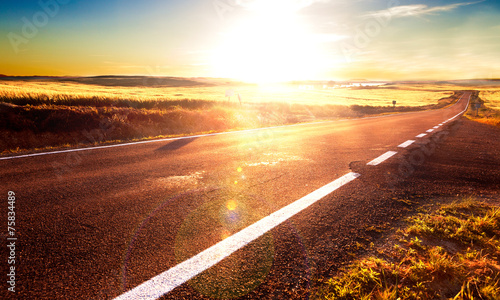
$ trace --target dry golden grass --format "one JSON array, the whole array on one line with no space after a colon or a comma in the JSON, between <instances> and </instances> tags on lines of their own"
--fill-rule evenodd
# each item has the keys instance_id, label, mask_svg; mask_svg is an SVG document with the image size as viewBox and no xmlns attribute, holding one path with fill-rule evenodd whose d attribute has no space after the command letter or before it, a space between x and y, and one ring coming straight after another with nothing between
<instances>
[{"instance_id":1,"label":"dry golden grass","mask_svg":"<svg viewBox=\"0 0 500 300\"><path fill-rule=\"evenodd\" d=\"M500 127L500 88L479 88L475 89L478 96L477 98L476 96L471 99L471 104L466 114L466 117L477 122L489 125L496 126ZM475 108L475 102L479 102L483 104L477 111Z\"/></svg>"},{"instance_id":2,"label":"dry golden grass","mask_svg":"<svg viewBox=\"0 0 500 300\"><path fill-rule=\"evenodd\" d=\"M324 280L325 284L319 288L313 299L379 299L384 300L409 299L452 299L456 300L483 299L497 300L500 292L500 267L497 260L500 250L499 228L500 222L500 207L478 201L472 198L467 198L448 205L443 205L435 212L422 213L408 219L408 226L394 234L384 246L373 247L372 251L377 254L359 259L334 277Z\"/></svg>"},{"instance_id":3,"label":"dry golden grass","mask_svg":"<svg viewBox=\"0 0 500 300\"><path fill-rule=\"evenodd\" d=\"M162 101L191 99L196 100L216 101L218 102L227 100L225 93L228 88L234 89L235 95L232 100L236 102L237 98L236 94L240 94L244 103L261 103L266 102L291 103L309 105L358 105L385 106L392 105L392 101L396 100L398 106L422 106L436 104L439 99L447 97L453 94L452 89L439 91L434 91L422 88L395 89L391 87L365 88L322 89L304 90L292 85L268 86L247 85L231 86L222 85L210 86L170 87L121 87L92 85L69 82L35 81L0 81L0 99L12 99L29 98L33 99L44 98L70 99L91 98L115 100L144 101Z\"/></svg>"},{"instance_id":4,"label":"dry golden grass","mask_svg":"<svg viewBox=\"0 0 500 300\"><path fill-rule=\"evenodd\" d=\"M500 110L500 88L495 89L481 90L479 96L485 103L485 105L491 108L495 109Z\"/></svg>"},{"instance_id":5,"label":"dry golden grass","mask_svg":"<svg viewBox=\"0 0 500 300\"><path fill-rule=\"evenodd\" d=\"M337 118L351 118L388 113L412 111L443 107L455 101L458 94L451 91L434 91L416 88L410 89L389 87L328 89L300 89L298 85L262 86L222 82L217 83L189 81L184 85L178 86L156 85L142 86L140 78L89 78L84 78L85 83L60 80L0 81L0 152L8 152L26 149L95 143L86 139L85 132L96 131L103 138L97 142L122 141L163 136L280 125L317 120ZM229 87L241 95L244 104L240 106L237 95L229 103L224 95ZM396 109L391 108L393 99L397 101ZM171 84L174 80L162 82ZM101 124L107 124L106 128L102 128ZM8 138L15 135L16 139Z\"/></svg>"}]
</instances>

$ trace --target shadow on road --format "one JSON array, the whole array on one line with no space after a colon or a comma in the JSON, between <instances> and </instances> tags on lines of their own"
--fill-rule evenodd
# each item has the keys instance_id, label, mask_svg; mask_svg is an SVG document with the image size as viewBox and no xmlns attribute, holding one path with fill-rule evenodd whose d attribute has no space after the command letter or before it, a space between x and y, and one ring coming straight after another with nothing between
<instances>
[{"instance_id":1,"label":"shadow on road","mask_svg":"<svg viewBox=\"0 0 500 300\"><path fill-rule=\"evenodd\" d=\"M197 139L195 138L187 138L185 139L181 139L173 141L157 149L156 151L172 151L177 150L189 144L195 140Z\"/></svg>"}]
</instances>

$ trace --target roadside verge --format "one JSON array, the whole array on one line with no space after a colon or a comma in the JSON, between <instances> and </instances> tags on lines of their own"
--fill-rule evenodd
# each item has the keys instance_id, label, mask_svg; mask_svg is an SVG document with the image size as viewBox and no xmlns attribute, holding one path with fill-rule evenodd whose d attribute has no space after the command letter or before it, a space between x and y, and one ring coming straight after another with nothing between
<instances>
[{"instance_id":1,"label":"roadside verge","mask_svg":"<svg viewBox=\"0 0 500 300\"><path fill-rule=\"evenodd\" d=\"M415 299L449 299L498 299L500 274L498 259L500 248L498 225L500 201L500 128L471 121L463 117L449 125L445 138L431 146L425 143L410 147L396 159L370 169L354 169L362 174L360 179L370 190L370 198L377 198L380 211L393 206L398 213L392 213L388 222L372 222L366 225L365 234L376 238L369 243L360 243L353 241L351 259L347 262L337 264L331 269L330 276L323 274L313 294L322 299ZM429 155L416 156L416 151L421 151L422 145L429 151Z\"/></svg>"}]
</instances>

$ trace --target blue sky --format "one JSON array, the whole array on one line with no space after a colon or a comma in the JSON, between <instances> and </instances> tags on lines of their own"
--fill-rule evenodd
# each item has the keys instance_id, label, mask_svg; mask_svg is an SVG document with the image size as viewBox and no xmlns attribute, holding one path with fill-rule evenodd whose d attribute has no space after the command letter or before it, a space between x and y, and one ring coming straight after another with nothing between
<instances>
[{"instance_id":1,"label":"blue sky","mask_svg":"<svg viewBox=\"0 0 500 300\"><path fill-rule=\"evenodd\" d=\"M347 79L354 78L404 80L411 79L500 78L500 4L496 1L316 0L239 0L129 1L63 0L29 1L0 1L0 74L19 75L99 75L105 74L231 77L251 81L265 81L299 79Z\"/></svg>"}]
</instances>

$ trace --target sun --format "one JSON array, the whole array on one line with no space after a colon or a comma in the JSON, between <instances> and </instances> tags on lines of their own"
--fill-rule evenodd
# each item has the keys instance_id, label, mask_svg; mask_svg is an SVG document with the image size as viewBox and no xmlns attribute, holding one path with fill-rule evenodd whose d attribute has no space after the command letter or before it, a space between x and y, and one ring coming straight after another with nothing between
<instances>
[{"instance_id":1,"label":"sun","mask_svg":"<svg viewBox=\"0 0 500 300\"><path fill-rule=\"evenodd\" d=\"M246 0L240 0L238 3L245 8L249 10L257 12L261 14L265 14L288 13L294 13L310 4L311 0Z\"/></svg>"},{"instance_id":2,"label":"sun","mask_svg":"<svg viewBox=\"0 0 500 300\"><path fill-rule=\"evenodd\" d=\"M251 17L241 21L230 30L223 34L223 41L214 54L213 65L217 77L230 78L259 83L278 82L301 79L314 79L318 74L318 69L322 64L321 60L322 56L312 34L308 30L297 14L297 4L292 3L287 6L283 5L284 1L270 1L267 6L261 1L253 1L251 8L253 12Z\"/></svg>"}]
</instances>

